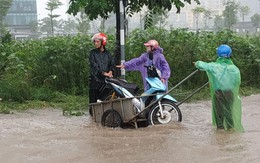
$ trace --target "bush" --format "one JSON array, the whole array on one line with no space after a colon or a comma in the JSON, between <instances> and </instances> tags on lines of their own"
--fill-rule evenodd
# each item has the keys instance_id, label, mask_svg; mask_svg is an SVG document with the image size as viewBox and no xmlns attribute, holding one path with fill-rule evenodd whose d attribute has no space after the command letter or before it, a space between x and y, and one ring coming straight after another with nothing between
<instances>
[{"instance_id":1,"label":"bush","mask_svg":"<svg viewBox=\"0 0 260 163\"><path fill-rule=\"evenodd\" d=\"M57 99L57 92L62 92L72 95L88 95L88 89L89 63L88 58L89 52L93 47L91 40L91 36L78 35L76 36L66 36L50 37L39 40L29 40L24 42L12 41L4 44L0 44L0 98L7 100L13 100L22 102L26 100L40 100L49 101ZM144 43L151 39L156 39L164 50L164 54L169 64L172 71L169 81L170 88L175 85L196 69L193 62L200 60L210 62L216 60L216 48L221 44L229 44L233 50L233 62L240 68L242 79L242 86L260 87L260 36L255 36L249 39L237 36L234 32L226 30L215 33L209 32L194 33L184 29L169 30L154 28L155 29L143 30L138 29L132 32L126 40L126 61L138 56L145 51ZM181 86L180 90L191 90L199 86L207 81L206 73L202 72L187 81ZM126 80L137 83L141 89L143 86L141 76L139 72L126 72ZM107 48L112 54L115 49L115 36L109 35Z\"/></svg>"}]
</instances>

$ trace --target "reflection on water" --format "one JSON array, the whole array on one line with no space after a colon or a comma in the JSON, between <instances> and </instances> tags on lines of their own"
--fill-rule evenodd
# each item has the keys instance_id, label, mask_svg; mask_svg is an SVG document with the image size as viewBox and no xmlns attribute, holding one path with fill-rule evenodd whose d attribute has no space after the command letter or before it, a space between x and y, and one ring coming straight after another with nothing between
<instances>
[{"instance_id":1,"label":"reflection on water","mask_svg":"<svg viewBox=\"0 0 260 163\"><path fill-rule=\"evenodd\" d=\"M0 115L0 158L1 162L97 162L136 162L140 163L153 162L162 162L166 163L179 162L189 163L214 162L220 163L225 162L253 162L258 163L260 160L260 142L259 135L260 127L259 123L260 115L259 104L258 100L260 96L243 98L243 123L246 133L227 132L220 130L215 130L211 124L211 106L210 101L187 104L183 104L180 108L183 114L183 121L180 123L174 123L135 129L105 128L93 122L89 116L73 117L64 117L60 110L32 110L25 113L19 113L12 115Z\"/></svg>"}]
</instances>

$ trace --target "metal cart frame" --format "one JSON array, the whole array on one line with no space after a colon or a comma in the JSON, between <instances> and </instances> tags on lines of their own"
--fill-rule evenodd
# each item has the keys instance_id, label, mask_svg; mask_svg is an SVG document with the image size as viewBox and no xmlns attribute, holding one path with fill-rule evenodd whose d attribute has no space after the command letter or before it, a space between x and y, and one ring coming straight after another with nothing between
<instances>
[{"instance_id":1,"label":"metal cart frame","mask_svg":"<svg viewBox=\"0 0 260 163\"><path fill-rule=\"evenodd\" d=\"M172 88L167 91L167 92L163 93L161 97L158 99L152 102L148 105L140 112L136 112L135 107L132 102L132 98L140 98L145 96L136 96L131 98L120 98L107 101L105 101L94 103L90 103L89 105L92 109L92 118L94 122L103 124L104 113L108 111L116 111L119 115L122 121L122 123L127 123L132 124L137 128L138 128L137 123L139 121L146 121L148 120L144 118L140 118L143 113L149 109L155 104L159 102L163 99L163 97L170 93L180 85L200 70L196 70L190 74L180 82ZM207 82L198 88L184 99L179 102L176 103L177 106L179 106L183 103L189 99L195 94L206 86L210 82ZM150 96L154 96L159 94L152 94L154 95L148 95Z\"/></svg>"}]
</instances>

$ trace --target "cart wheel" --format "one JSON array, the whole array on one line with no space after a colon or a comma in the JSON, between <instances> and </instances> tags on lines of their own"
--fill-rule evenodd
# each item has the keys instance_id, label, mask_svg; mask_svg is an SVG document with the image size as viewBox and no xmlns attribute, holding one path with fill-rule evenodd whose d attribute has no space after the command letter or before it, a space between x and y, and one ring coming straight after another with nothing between
<instances>
[{"instance_id":1,"label":"cart wheel","mask_svg":"<svg viewBox=\"0 0 260 163\"><path fill-rule=\"evenodd\" d=\"M102 116L101 123L104 126L116 128L114 127L121 127L122 123L122 120L118 112L113 109L108 109L110 110L105 111Z\"/></svg>"},{"instance_id":2,"label":"cart wheel","mask_svg":"<svg viewBox=\"0 0 260 163\"><path fill-rule=\"evenodd\" d=\"M158 103L154 105L154 107L150 110L148 118L148 122L150 125L165 124L171 122L169 121L181 122L182 118L182 115L180 110L173 102L166 100L167 101L162 101L161 103L163 111L164 116L162 119Z\"/></svg>"}]
</instances>

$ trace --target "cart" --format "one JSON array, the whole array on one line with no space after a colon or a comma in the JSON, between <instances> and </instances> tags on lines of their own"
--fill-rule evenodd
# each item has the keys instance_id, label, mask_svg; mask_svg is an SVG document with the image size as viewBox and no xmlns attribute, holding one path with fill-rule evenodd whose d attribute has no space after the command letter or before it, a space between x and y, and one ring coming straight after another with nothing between
<instances>
[{"instance_id":1,"label":"cart","mask_svg":"<svg viewBox=\"0 0 260 163\"><path fill-rule=\"evenodd\" d=\"M133 98L140 98L144 96L137 96L130 98L120 98L107 101L105 101L94 103L90 103L89 106L91 108L92 112L92 117L93 121L97 123L101 123L103 126L112 127L116 127L121 126L121 128L123 124L128 124L133 126L138 129L138 123L143 123L141 124L149 125L148 120L146 115L156 103L160 103L163 97L170 93L172 91L192 76L200 70L196 70L190 74L180 82L172 88L166 92L162 94L162 96L158 99L152 102L148 105L140 112L137 111L132 101ZM179 106L190 98L195 94L202 89L207 85L208 85L208 82L207 82L201 86L184 99L179 102L178 101L175 105L179 111L179 107ZM180 117L178 121L181 121L181 115L179 115ZM153 95L148 95L151 96L155 96Z\"/></svg>"}]
</instances>

